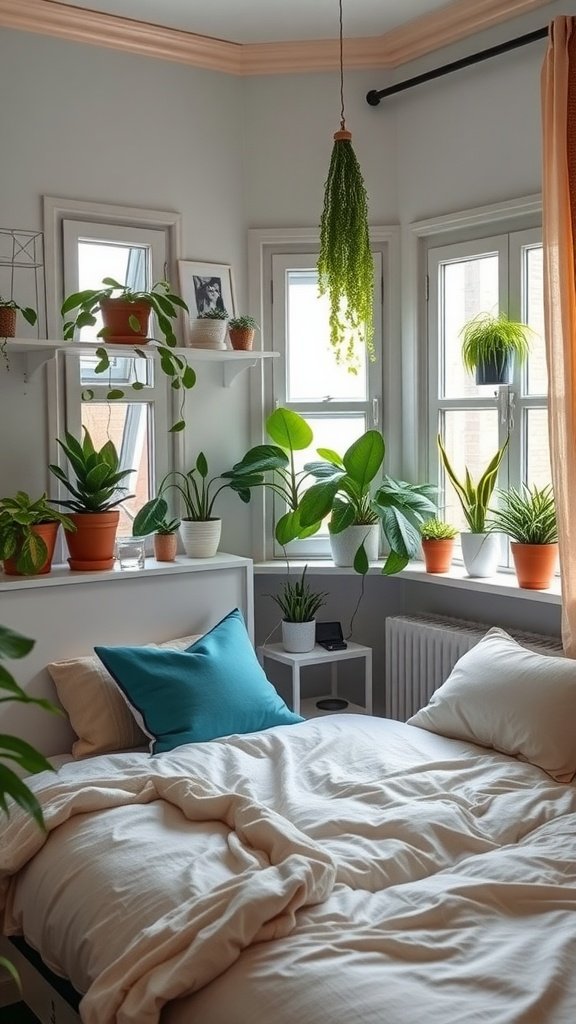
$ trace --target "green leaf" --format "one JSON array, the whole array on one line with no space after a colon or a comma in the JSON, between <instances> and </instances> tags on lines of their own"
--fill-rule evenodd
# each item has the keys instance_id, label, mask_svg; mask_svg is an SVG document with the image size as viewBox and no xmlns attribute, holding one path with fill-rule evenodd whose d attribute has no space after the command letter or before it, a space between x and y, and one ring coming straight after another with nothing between
<instances>
[{"instance_id":1,"label":"green leaf","mask_svg":"<svg viewBox=\"0 0 576 1024\"><path fill-rule=\"evenodd\" d=\"M0 764L0 806L9 814L9 810L4 797L9 796L27 813L34 818L40 827L44 828L42 810L35 796L14 772L5 765Z\"/></svg>"},{"instance_id":2,"label":"green leaf","mask_svg":"<svg viewBox=\"0 0 576 1024\"><path fill-rule=\"evenodd\" d=\"M124 391L116 388L108 391L106 397L109 401L116 400L120 399L124 397Z\"/></svg>"},{"instance_id":3,"label":"green leaf","mask_svg":"<svg viewBox=\"0 0 576 1024\"><path fill-rule=\"evenodd\" d=\"M186 366L182 376L182 384L185 389L191 389L196 383L197 377L196 373L192 367Z\"/></svg>"},{"instance_id":4,"label":"green leaf","mask_svg":"<svg viewBox=\"0 0 576 1024\"><path fill-rule=\"evenodd\" d=\"M158 496L148 502L140 509L135 518L133 524L133 536L146 536L155 532L160 524L163 522L167 514L168 508L167 501L163 498Z\"/></svg>"},{"instance_id":5,"label":"green leaf","mask_svg":"<svg viewBox=\"0 0 576 1024\"><path fill-rule=\"evenodd\" d=\"M385 446L383 438L380 432L376 430L367 431L351 445L343 456L343 460L347 473L364 493L382 466L385 454Z\"/></svg>"},{"instance_id":6,"label":"green leaf","mask_svg":"<svg viewBox=\"0 0 576 1024\"><path fill-rule=\"evenodd\" d=\"M259 445L249 450L240 462L235 464L231 470L223 475L228 476L239 477L276 470L285 470L290 461L282 448L270 445Z\"/></svg>"},{"instance_id":7,"label":"green leaf","mask_svg":"<svg viewBox=\"0 0 576 1024\"><path fill-rule=\"evenodd\" d=\"M363 575L369 572L369 563L364 544L363 541L355 554L353 562L353 566L356 572Z\"/></svg>"},{"instance_id":8,"label":"green leaf","mask_svg":"<svg viewBox=\"0 0 576 1024\"><path fill-rule=\"evenodd\" d=\"M94 373L102 373L109 369L110 366L109 355L106 349L102 347L97 347L95 354L100 360L94 369Z\"/></svg>"},{"instance_id":9,"label":"green leaf","mask_svg":"<svg viewBox=\"0 0 576 1024\"><path fill-rule=\"evenodd\" d=\"M409 558L395 551L391 551L388 556L381 572L386 575L393 575L403 570L409 564Z\"/></svg>"},{"instance_id":10,"label":"green leaf","mask_svg":"<svg viewBox=\"0 0 576 1024\"><path fill-rule=\"evenodd\" d=\"M323 519L331 512L334 498L340 486L340 479L333 481L323 481L313 485L304 494L300 503L300 519L303 526L307 526Z\"/></svg>"},{"instance_id":11,"label":"green leaf","mask_svg":"<svg viewBox=\"0 0 576 1024\"><path fill-rule=\"evenodd\" d=\"M205 480L208 475L208 466L206 458L203 452L199 452L196 462L196 467L201 477Z\"/></svg>"},{"instance_id":12,"label":"green leaf","mask_svg":"<svg viewBox=\"0 0 576 1024\"><path fill-rule=\"evenodd\" d=\"M354 510L352 505L346 502L337 501L334 504L329 525L329 530L331 534L338 534L348 527L354 524Z\"/></svg>"},{"instance_id":13,"label":"green leaf","mask_svg":"<svg viewBox=\"0 0 576 1024\"><path fill-rule=\"evenodd\" d=\"M139 391L144 389L145 388L145 384L139 381L136 381L131 385L133 390Z\"/></svg>"},{"instance_id":14,"label":"green leaf","mask_svg":"<svg viewBox=\"0 0 576 1024\"><path fill-rule=\"evenodd\" d=\"M275 535L277 542L283 547L300 536L300 532L301 526L298 511L290 511L283 515L276 524Z\"/></svg>"},{"instance_id":15,"label":"green leaf","mask_svg":"<svg viewBox=\"0 0 576 1024\"><path fill-rule=\"evenodd\" d=\"M318 448L317 453L320 457L340 469L345 469L344 463L340 455L333 450L328 448ZM317 465L322 465L321 463Z\"/></svg>"},{"instance_id":16,"label":"green leaf","mask_svg":"<svg viewBox=\"0 0 576 1024\"><path fill-rule=\"evenodd\" d=\"M0 968L3 968L10 976L17 988L20 994L22 994L22 986L19 974L15 966L4 956L0 956Z\"/></svg>"},{"instance_id":17,"label":"green leaf","mask_svg":"<svg viewBox=\"0 0 576 1024\"><path fill-rule=\"evenodd\" d=\"M93 389L84 389L81 394L82 401L87 402L92 401L94 397L95 393Z\"/></svg>"},{"instance_id":18,"label":"green leaf","mask_svg":"<svg viewBox=\"0 0 576 1024\"><path fill-rule=\"evenodd\" d=\"M174 424L170 427L169 432L173 433L182 432L185 428L185 420L179 420Z\"/></svg>"},{"instance_id":19,"label":"green leaf","mask_svg":"<svg viewBox=\"0 0 576 1024\"><path fill-rule=\"evenodd\" d=\"M0 734L0 757L5 758L9 758L17 762L24 771L30 774L34 774L43 771L50 771L54 770L51 765L44 756L29 744L18 738L8 735Z\"/></svg>"},{"instance_id":20,"label":"green leaf","mask_svg":"<svg viewBox=\"0 0 576 1024\"><path fill-rule=\"evenodd\" d=\"M0 658L18 659L27 655L35 645L35 641L20 634L4 626L0 626Z\"/></svg>"},{"instance_id":21,"label":"green leaf","mask_svg":"<svg viewBox=\"0 0 576 1024\"><path fill-rule=\"evenodd\" d=\"M266 422L266 429L268 434L277 445L290 451L303 450L311 445L313 438L312 430L306 421L294 411L280 407L269 416Z\"/></svg>"}]
</instances>

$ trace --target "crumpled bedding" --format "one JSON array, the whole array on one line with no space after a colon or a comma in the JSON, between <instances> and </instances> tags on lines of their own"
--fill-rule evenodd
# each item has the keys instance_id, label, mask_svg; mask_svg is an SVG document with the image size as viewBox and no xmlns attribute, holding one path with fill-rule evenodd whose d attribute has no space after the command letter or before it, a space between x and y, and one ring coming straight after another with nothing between
<instances>
[{"instance_id":1,"label":"crumpled bedding","mask_svg":"<svg viewBox=\"0 0 576 1024\"><path fill-rule=\"evenodd\" d=\"M448 1024L452 1021L498 1024L573 1024L576 1019L576 786L555 783L542 770L470 744L449 740L397 722L353 716L330 716L298 725L182 747L157 757L136 753L96 757L29 780L44 807L48 831L44 836L22 812L14 812L0 842L0 899L5 933L22 933L55 972L66 975L83 994L81 1018L92 1024L322 1024Z\"/></svg>"}]
</instances>

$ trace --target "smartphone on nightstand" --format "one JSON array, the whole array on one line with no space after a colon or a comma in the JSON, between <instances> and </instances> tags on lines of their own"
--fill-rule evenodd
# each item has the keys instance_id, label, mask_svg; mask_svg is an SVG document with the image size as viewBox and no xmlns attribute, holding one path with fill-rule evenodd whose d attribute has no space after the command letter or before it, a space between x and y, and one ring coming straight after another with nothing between
<instances>
[{"instance_id":1,"label":"smartphone on nightstand","mask_svg":"<svg viewBox=\"0 0 576 1024\"><path fill-rule=\"evenodd\" d=\"M344 640L341 624L338 622L316 622L316 643L329 651L334 651L347 649L347 644Z\"/></svg>"}]
</instances>

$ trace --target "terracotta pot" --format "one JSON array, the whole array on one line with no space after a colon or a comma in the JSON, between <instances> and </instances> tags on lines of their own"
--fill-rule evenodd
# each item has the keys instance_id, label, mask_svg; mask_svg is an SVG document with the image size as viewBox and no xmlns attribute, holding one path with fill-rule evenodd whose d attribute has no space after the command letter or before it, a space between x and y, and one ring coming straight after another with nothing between
<instances>
[{"instance_id":1,"label":"terracotta pot","mask_svg":"<svg viewBox=\"0 0 576 1024\"><path fill-rule=\"evenodd\" d=\"M422 540L422 548L424 556L426 569L427 573L441 573L449 571L452 562L454 543L454 538Z\"/></svg>"},{"instance_id":2,"label":"terracotta pot","mask_svg":"<svg viewBox=\"0 0 576 1024\"><path fill-rule=\"evenodd\" d=\"M103 339L109 344L142 344L148 342L148 330L151 307L149 303L144 300L129 302L121 298L102 299L101 305L102 319L107 332ZM130 317L135 317L140 325L140 329L134 329L130 322Z\"/></svg>"},{"instance_id":3,"label":"terracotta pot","mask_svg":"<svg viewBox=\"0 0 576 1024\"><path fill-rule=\"evenodd\" d=\"M66 538L70 556L68 560L71 569L81 571L104 571L113 569L115 559L114 555L115 541L120 512L116 509L100 513L74 513L70 517L76 526L76 532L66 532Z\"/></svg>"},{"instance_id":4,"label":"terracotta pot","mask_svg":"<svg viewBox=\"0 0 576 1024\"><path fill-rule=\"evenodd\" d=\"M232 349L237 350L250 350L252 349L255 332L255 328L233 328L229 327L228 332Z\"/></svg>"},{"instance_id":5,"label":"terracotta pot","mask_svg":"<svg viewBox=\"0 0 576 1024\"><path fill-rule=\"evenodd\" d=\"M34 575L46 574L50 572L59 527L59 523L55 522L46 522L48 523L36 524L31 527L32 532L42 538L47 548L47 556L45 561ZM25 575L16 568L17 558L4 559L4 572L9 575Z\"/></svg>"},{"instance_id":6,"label":"terracotta pot","mask_svg":"<svg viewBox=\"0 0 576 1024\"><path fill-rule=\"evenodd\" d=\"M0 307L0 338L14 338L16 333L16 328L17 310L9 307Z\"/></svg>"},{"instance_id":7,"label":"terracotta pot","mask_svg":"<svg viewBox=\"0 0 576 1024\"><path fill-rule=\"evenodd\" d=\"M512 542L511 546L519 587L523 589L548 589L551 585L558 561L558 543L537 545Z\"/></svg>"},{"instance_id":8,"label":"terracotta pot","mask_svg":"<svg viewBox=\"0 0 576 1024\"><path fill-rule=\"evenodd\" d=\"M154 534L154 553L157 561L169 562L174 561L177 553L178 545L178 536L174 533L169 534Z\"/></svg>"}]
</instances>

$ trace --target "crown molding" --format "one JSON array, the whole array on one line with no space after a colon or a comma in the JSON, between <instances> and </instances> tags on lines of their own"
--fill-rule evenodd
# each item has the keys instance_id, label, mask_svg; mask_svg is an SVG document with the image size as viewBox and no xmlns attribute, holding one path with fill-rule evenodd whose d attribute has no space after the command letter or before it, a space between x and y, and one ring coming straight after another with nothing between
<instances>
[{"instance_id":1,"label":"crown molding","mask_svg":"<svg viewBox=\"0 0 576 1024\"><path fill-rule=\"evenodd\" d=\"M52 0L0 0L0 26L43 34L240 76L328 71L339 68L339 44L337 39L312 40L296 42L259 43L239 44L75 7ZM344 62L347 69L378 68L393 68L476 33L549 4L550 0L454 0L440 9L416 19L383 35L344 39Z\"/></svg>"}]
</instances>

